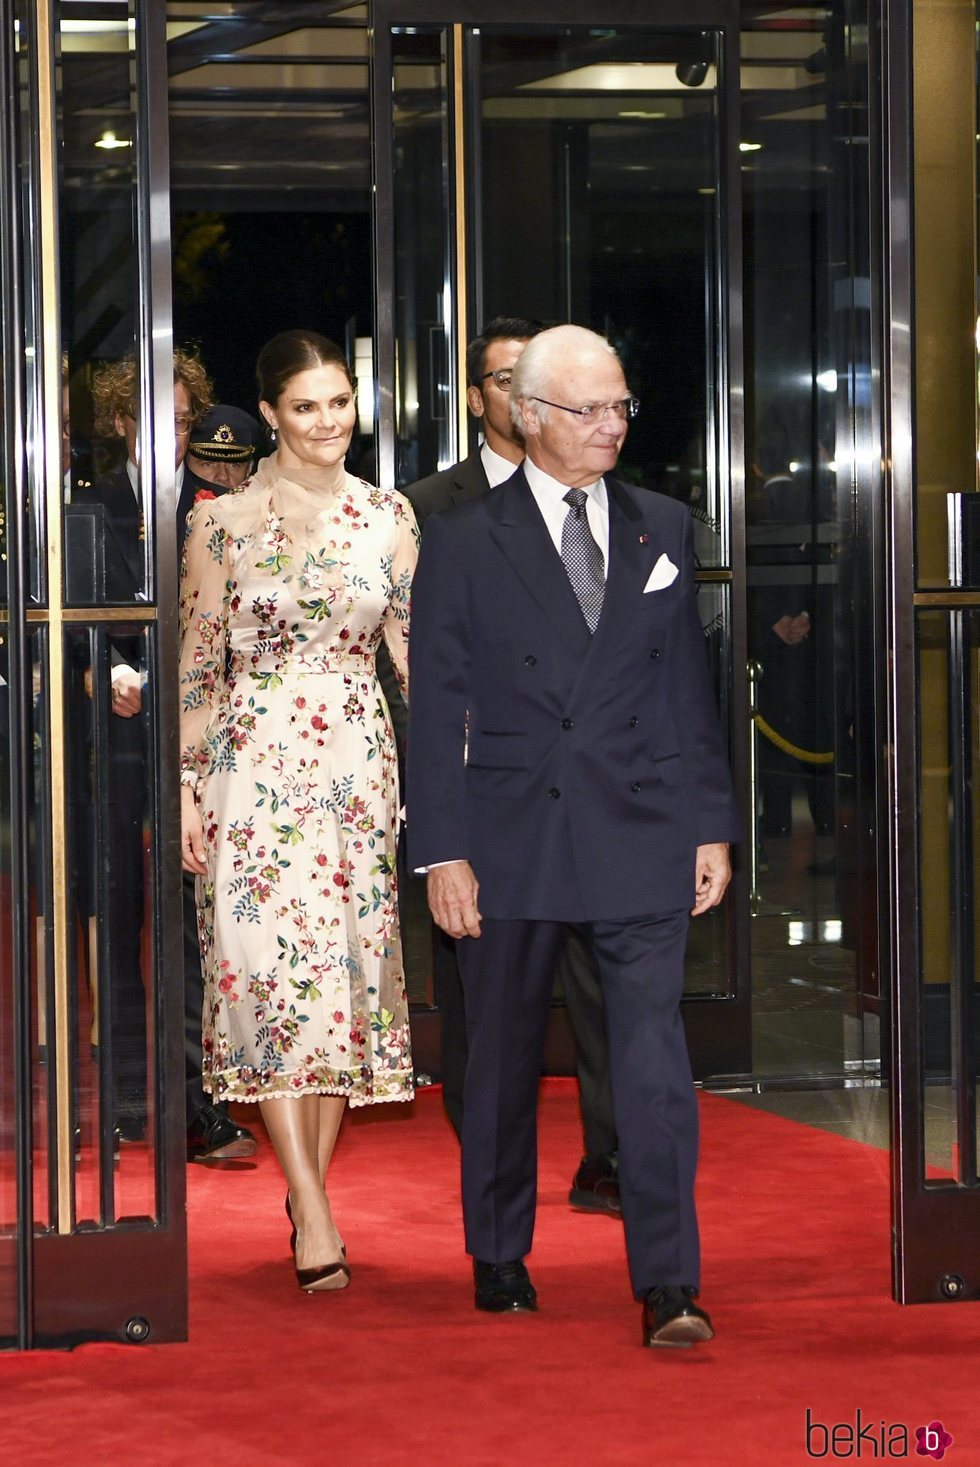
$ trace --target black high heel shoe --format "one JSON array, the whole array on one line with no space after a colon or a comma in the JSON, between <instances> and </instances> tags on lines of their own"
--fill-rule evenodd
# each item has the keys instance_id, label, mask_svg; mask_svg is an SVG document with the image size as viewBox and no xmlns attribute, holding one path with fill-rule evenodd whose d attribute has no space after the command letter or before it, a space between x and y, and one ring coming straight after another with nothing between
<instances>
[{"instance_id":1,"label":"black high heel shoe","mask_svg":"<svg viewBox=\"0 0 980 1467\"><path fill-rule=\"evenodd\" d=\"M309 1269L296 1269L297 1282L301 1290L308 1292L341 1290L349 1286L351 1279L351 1269L345 1262Z\"/></svg>"},{"instance_id":2,"label":"black high heel shoe","mask_svg":"<svg viewBox=\"0 0 980 1467\"><path fill-rule=\"evenodd\" d=\"M351 1270L346 1261L346 1246L341 1242L341 1253L344 1261L310 1269L295 1268L298 1285L305 1292L326 1291L336 1291L347 1287L351 1280ZM298 1234L293 1218L288 1191L285 1200L285 1211L291 1226L290 1249L295 1259Z\"/></svg>"},{"instance_id":3,"label":"black high heel shoe","mask_svg":"<svg viewBox=\"0 0 980 1467\"><path fill-rule=\"evenodd\" d=\"M297 1239L297 1231L291 1209L289 1194L287 1192L285 1200L285 1211L291 1226L291 1233L289 1242L290 1250L295 1258ZM347 1257L346 1247L341 1241L341 1253L345 1261Z\"/></svg>"}]
</instances>

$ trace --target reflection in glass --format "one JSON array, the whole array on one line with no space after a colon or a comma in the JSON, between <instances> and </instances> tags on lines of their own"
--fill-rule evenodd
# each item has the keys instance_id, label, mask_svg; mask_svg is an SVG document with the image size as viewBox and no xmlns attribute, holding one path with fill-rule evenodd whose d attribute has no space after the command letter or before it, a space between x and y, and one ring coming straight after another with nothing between
<instances>
[{"instance_id":1,"label":"reflection in glass","mask_svg":"<svg viewBox=\"0 0 980 1467\"><path fill-rule=\"evenodd\" d=\"M479 143L483 240L480 320L515 314L588 325L608 336L621 356L629 388L644 404L630 430L618 469L620 476L687 501L699 524L698 558L705 567L725 564L717 452L719 346L717 321L719 117L715 35L638 30L589 32L563 29L547 35L507 34L481 26L481 118Z\"/></svg>"},{"instance_id":2,"label":"reflection in glass","mask_svg":"<svg viewBox=\"0 0 980 1467\"><path fill-rule=\"evenodd\" d=\"M396 420L397 450L396 483L401 487L447 466L455 460L454 404L451 399L451 313L447 308L447 192L446 161L448 157L445 32L413 28L410 33L395 30L392 37L394 106L396 311Z\"/></svg>"},{"instance_id":3,"label":"reflection in glass","mask_svg":"<svg viewBox=\"0 0 980 1467\"><path fill-rule=\"evenodd\" d=\"M9 630L5 620L8 609L6 516L8 508L5 485L0 485L0 612L4 613L0 630L0 1245L4 1250L5 1263L0 1269L0 1340L17 1334L17 1302L12 1243L16 1230L17 1206L15 1135L15 1039L13 1001L14 979L10 746ZM4 425L5 393L0 389L0 442Z\"/></svg>"},{"instance_id":4,"label":"reflection in glass","mask_svg":"<svg viewBox=\"0 0 980 1467\"><path fill-rule=\"evenodd\" d=\"M731 904L732 896L730 891L721 906L703 914L690 923L686 955L684 992L687 997L698 995L725 996L730 990L729 968ZM732 589L726 584L702 583L698 589L697 605L706 641L706 647L714 688L724 691L730 686L729 667L731 636L730 606ZM720 711L723 727L729 727L729 709L723 696Z\"/></svg>"},{"instance_id":5,"label":"reflection in glass","mask_svg":"<svg viewBox=\"0 0 980 1467\"><path fill-rule=\"evenodd\" d=\"M774 18L763 5L743 6L741 82L745 120L740 156L744 215L746 386L746 562L748 653L757 689L757 713L752 728L758 775L753 814L756 885L752 895L754 1070L764 1073L838 1074L877 1059L878 1006L873 867L867 869L860 831L873 825L858 780L863 711L855 702L855 673L870 664L870 615L860 603L858 521L854 506L861 503L852 425L867 413L868 299L866 154L839 136L839 99L867 86L841 7L795 8Z\"/></svg>"},{"instance_id":6,"label":"reflection in glass","mask_svg":"<svg viewBox=\"0 0 980 1467\"><path fill-rule=\"evenodd\" d=\"M980 924L980 803L973 793L980 788L980 610L965 608L959 611L920 612L917 632L919 707L920 931L920 969L924 1071L923 1122L927 1164L944 1177L967 1181L977 1177L976 1083L980 1048L976 994Z\"/></svg>"},{"instance_id":7,"label":"reflection in glass","mask_svg":"<svg viewBox=\"0 0 980 1467\"><path fill-rule=\"evenodd\" d=\"M138 338L138 262L135 231L134 27L127 7L108 21L98 6L76 7L62 25L57 113L62 162L59 180L60 268L62 313L63 577L50 591L73 606L118 606L120 620L69 624L63 639L64 726L50 731L54 750L64 744L67 991L70 1073L55 1075L49 1062L48 1108L54 1115L54 1085L70 1093L74 1218L79 1225L107 1225L120 1216L156 1215L152 1161L155 1116L152 1031L153 951L146 897L149 880L148 817L153 774L149 758L150 641L144 621L125 622L125 607L146 607L149 588L147 564L153 503L145 504L139 474L141 390ZM53 951L52 907L42 887L39 904L39 955ZM50 1030L57 1010L49 983L38 1024ZM37 1131L51 1143L50 1174L55 1174L54 1127ZM100 25L79 26L86 8ZM39 794L44 797L43 761L39 766Z\"/></svg>"}]
</instances>

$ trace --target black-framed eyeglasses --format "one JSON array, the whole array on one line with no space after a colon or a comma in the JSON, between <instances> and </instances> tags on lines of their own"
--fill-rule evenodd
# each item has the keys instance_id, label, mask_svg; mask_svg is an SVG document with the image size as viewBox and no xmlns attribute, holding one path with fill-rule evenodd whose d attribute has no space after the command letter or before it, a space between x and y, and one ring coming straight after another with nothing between
<instances>
[{"instance_id":1,"label":"black-framed eyeglasses","mask_svg":"<svg viewBox=\"0 0 980 1467\"><path fill-rule=\"evenodd\" d=\"M556 403L539 397L534 397L530 399L575 415L585 423L602 421L611 413L622 421L635 419L639 411L640 401L631 395L620 400L605 404L587 404L579 408Z\"/></svg>"},{"instance_id":2,"label":"black-framed eyeglasses","mask_svg":"<svg viewBox=\"0 0 980 1467\"><path fill-rule=\"evenodd\" d=\"M493 378L498 389L505 392L509 392L512 382L513 372L513 368L506 368L486 372L479 380L478 384L486 381L489 376Z\"/></svg>"}]
</instances>

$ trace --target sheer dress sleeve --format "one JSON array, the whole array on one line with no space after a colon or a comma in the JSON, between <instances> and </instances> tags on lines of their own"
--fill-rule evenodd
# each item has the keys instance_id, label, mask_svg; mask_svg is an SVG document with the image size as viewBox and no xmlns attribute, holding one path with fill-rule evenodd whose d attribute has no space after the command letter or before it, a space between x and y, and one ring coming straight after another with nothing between
<instances>
[{"instance_id":1,"label":"sheer dress sleeve","mask_svg":"<svg viewBox=\"0 0 980 1467\"><path fill-rule=\"evenodd\" d=\"M413 510L405 498L399 495L395 497L397 534L391 569L392 594L383 624L383 635L403 699L408 700L408 651L411 584L418 557L419 533Z\"/></svg>"},{"instance_id":2,"label":"sheer dress sleeve","mask_svg":"<svg viewBox=\"0 0 980 1467\"><path fill-rule=\"evenodd\" d=\"M196 788L207 767L207 731L225 684L229 598L231 583L231 536L216 520L210 501L202 501L191 516L184 550L181 581L180 726L180 782Z\"/></svg>"}]
</instances>

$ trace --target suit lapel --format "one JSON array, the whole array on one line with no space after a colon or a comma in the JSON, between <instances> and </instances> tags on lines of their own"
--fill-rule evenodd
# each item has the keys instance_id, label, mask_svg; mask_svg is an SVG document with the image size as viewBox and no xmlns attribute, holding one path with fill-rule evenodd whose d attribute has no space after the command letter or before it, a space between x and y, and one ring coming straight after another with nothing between
<instances>
[{"instance_id":1,"label":"suit lapel","mask_svg":"<svg viewBox=\"0 0 980 1467\"><path fill-rule=\"evenodd\" d=\"M143 556L141 534L141 512L124 466L105 482L105 490L101 497L105 508L106 529L115 542L119 559L132 579L132 596L138 595L143 586Z\"/></svg>"},{"instance_id":2,"label":"suit lapel","mask_svg":"<svg viewBox=\"0 0 980 1467\"><path fill-rule=\"evenodd\" d=\"M594 642L601 640L633 613L650 569L660 552L660 548L641 542L644 520L640 510L617 480L606 478L609 516L609 556L606 587L601 615L593 638Z\"/></svg>"},{"instance_id":3,"label":"suit lapel","mask_svg":"<svg viewBox=\"0 0 980 1467\"><path fill-rule=\"evenodd\" d=\"M487 509L492 518L491 534L532 597L572 652L579 656L584 656L593 640L559 555L556 551L522 469L518 471L487 498Z\"/></svg>"},{"instance_id":4,"label":"suit lapel","mask_svg":"<svg viewBox=\"0 0 980 1467\"><path fill-rule=\"evenodd\" d=\"M479 450L458 464L454 472L454 481L450 491L450 502L454 504L480 497L489 492L489 486Z\"/></svg>"}]
</instances>

